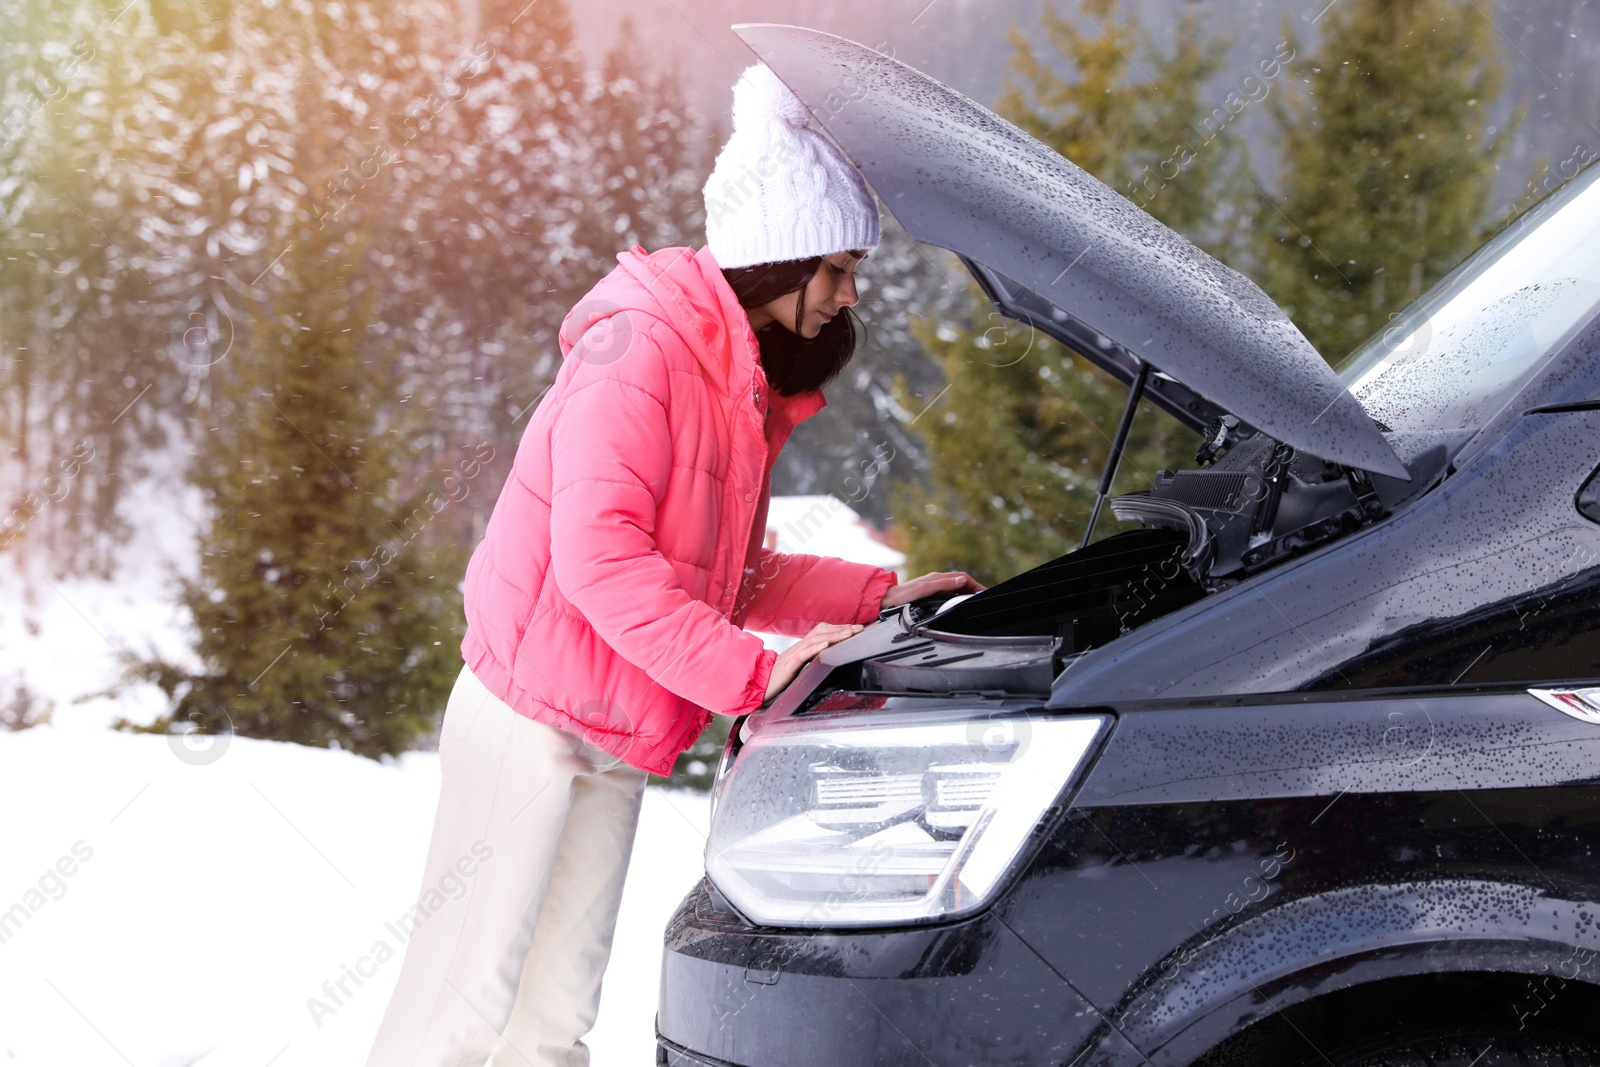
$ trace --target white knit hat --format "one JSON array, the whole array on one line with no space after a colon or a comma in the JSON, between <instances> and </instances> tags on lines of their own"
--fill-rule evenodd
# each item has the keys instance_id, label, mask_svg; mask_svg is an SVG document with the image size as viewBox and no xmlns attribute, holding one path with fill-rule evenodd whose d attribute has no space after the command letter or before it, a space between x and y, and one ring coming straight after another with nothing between
<instances>
[{"instance_id":1,"label":"white knit hat","mask_svg":"<svg viewBox=\"0 0 1600 1067\"><path fill-rule=\"evenodd\" d=\"M880 220L876 203L860 172L814 124L813 115L764 63L747 67L734 87L733 132L718 156L704 189L707 244L719 267L731 268L876 248L880 238Z\"/></svg>"}]
</instances>

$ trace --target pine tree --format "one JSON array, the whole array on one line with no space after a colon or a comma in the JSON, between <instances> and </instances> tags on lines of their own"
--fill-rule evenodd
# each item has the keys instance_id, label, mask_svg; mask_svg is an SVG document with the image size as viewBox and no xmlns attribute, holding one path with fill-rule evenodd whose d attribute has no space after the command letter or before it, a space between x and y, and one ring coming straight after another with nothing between
<instances>
[{"instance_id":1,"label":"pine tree","mask_svg":"<svg viewBox=\"0 0 1600 1067\"><path fill-rule=\"evenodd\" d=\"M1302 92L1275 100L1275 116L1284 164L1279 189L1259 234L1262 285L1328 360L1339 360L1486 238L1494 168L1516 124L1515 118L1493 137L1486 136L1489 106L1505 78L1492 27L1474 4L1453 0L1351 0L1329 11L1315 56L1304 56L1295 69Z\"/></svg>"},{"instance_id":2,"label":"pine tree","mask_svg":"<svg viewBox=\"0 0 1600 1067\"><path fill-rule=\"evenodd\" d=\"M413 421L394 394L398 342L380 329L379 305L392 279L370 252L388 214L377 175L368 170L359 185L350 181L351 165L369 157L376 136L364 122L375 103L345 92L325 67L357 70L372 42L369 8L301 11L297 47L246 55L260 82L277 87L277 96L252 99L261 110L260 152L290 169L288 189L268 183L250 215L262 267L229 295L236 312L233 345L205 369L190 477L209 505L198 580L183 585L183 598L198 632L199 673L157 662L148 666L176 702L169 720L251 736L346 748L371 756L401 751L434 726L459 667L459 578L466 559L439 517L461 499L461 476L418 479L411 467ZM250 143L219 147L203 158L211 169L191 175L197 185L229 173L230 151L248 164ZM242 221L229 210L202 223L232 230ZM232 27L237 40L257 40L256 28L242 21Z\"/></svg>"},{"instance_id":3,"label":"pine tree","mask_svg":"<svg viewBox=\"0 0 1600 1067\"><path fill-rule=\"evenodd\" d=\"M1055 557L1079 544L1128 388L1030 328L1009 323L985 307L952 321L924 321L917 335L943 371L949 389L917 422L929 454L929 481L905 486L894 497L912 571L960 567L991 582ZM999 112L1165 222L1203 242L1226 243L1230 238L1223 181L1231 151L1226 133L1200 151L1173 177L1159 184L1148 181L1149 172L1191 139L1200 117L1199 87L1218 59L1215 46L1202 42L1190 23L1172 54L1160 54L1131 14L1119 18L1117 0L1092 0L1080 6L1095 32L1086 34L1068 17L1047 8L1043 35L1052 53L1047 60L1025 35L1013 31L1015 78L999 104ZM1146 486L1157 469L1178 465L1192 454L1196 437L1148 403L1141 407L1112 492ZM1053 66L1061 56L1071 61L1075 77L1068 81ZM1096 529L1101 535L1118 527L1107 512Z\"/></svg>"},{"instance_id":4,"label":"pine tree","mask_svg":"<svg viewBox=\"0 0 1600 1067\"><path fill-rule=\"evenodd\" d=\"M1042 15L1050 57L1042 58L1032 39L1015 27L1011 30L1013 75L997 107L998 112L1174 229L1211 248L1227 237L1229 199L1225 185L1235 149L1234 139L1201 123L1209 114L1200 99L1207 80L1219 69L1222 46L1201 36L1193 10L1185 12L1171 53L1162 53L1131 12L1119 19L1119 0L1089 0L1076 7L1092 29L1087 33L1057 9L1047 7ZM1055 67L1064 57L1076 75L1069 82Z\"/></svg>"},{"instance_id":5,"label":"pine tree","mask_svg":"<svg viewBox=\"0 0 1600 1067\"><path fill-rule=\"evenodd\" d=\"M178 699L170 719L208 730L349 749L370 756L399 752L436 724L458 667L460 553L430 544L426 528L453 498L443 484L404 501L395 493L405 445L379 418L387 388L382 360L373 358L365 335L372 320L374 279L363 269L361 243L318 227L312 215L300 215L282 234L284 251L232 354L217 366L206 431L198 442L193 480L204 492L212 518L201 540L201 577L184 587L184 600L199 633L196 651L207 669L196 675L155 663L161 684Z\"/></svg>"}]
</instances>

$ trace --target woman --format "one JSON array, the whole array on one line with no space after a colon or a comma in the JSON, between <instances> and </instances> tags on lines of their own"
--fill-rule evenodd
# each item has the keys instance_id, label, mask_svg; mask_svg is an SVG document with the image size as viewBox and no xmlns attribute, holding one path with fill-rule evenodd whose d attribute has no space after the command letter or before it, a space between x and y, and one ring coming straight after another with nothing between
<instances>
[{"instance_id":1,"label":"woman","mask_svg":"<svg viewBox=\"0 0 1600 1067\"><path fill-rule=\"evenodd\" d=\"M586 1065L584 1035L593 1025L647 772L665 775L716 713L743 715L775 697L820 650L861 630L884 606L980 587L963 572L938 573L900 584L892 571L830 558L777 554L763 547L771 468L792 427L824 406L820 387L843 368L856 343L854 270L879 240L878 211L861 175L810 123L811 115L767 68L746 70L735 89L734 130L707 183L707 247L630 251L567 317L559 334L564 366L532 418L466 575L464 661L441 727L441 799L405 960L368 1065ZM780 654L745 627L805 636Z\"/></svg>"}]
</instances>

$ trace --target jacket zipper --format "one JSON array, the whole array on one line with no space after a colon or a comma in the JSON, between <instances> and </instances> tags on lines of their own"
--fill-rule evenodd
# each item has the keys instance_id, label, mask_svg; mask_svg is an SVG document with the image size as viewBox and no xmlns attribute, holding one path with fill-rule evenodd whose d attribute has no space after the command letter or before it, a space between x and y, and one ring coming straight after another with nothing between
<instances>
[{"instance_id":1,"label":"jacket zipper","mask_svg":"<svg viewBox=\"0 0 1600 1067\"><path fill-rule=\"evenodd\" d=\"M748 553L749 542L753 534L753 519L758 501L754 501L754 494L759 492L760 485L758 481L752 493L751 507L740 525L742 529L738 550L732 562L731 586L732 592L727 608L729 619L733 615L743 590L745 575L744 563ZM731 414L728 422L730 454L729 461L731 471L737 454L733 436L733 418ZM753 379L752 384L752 396L758 413L761 405L761 385ZM765 422L763 418L758 434L765 452L768 445L765 434ZM735 501L739 490L734 487ZM766 463L762 464L764 477Z\"/></svg>"}]
</instances>

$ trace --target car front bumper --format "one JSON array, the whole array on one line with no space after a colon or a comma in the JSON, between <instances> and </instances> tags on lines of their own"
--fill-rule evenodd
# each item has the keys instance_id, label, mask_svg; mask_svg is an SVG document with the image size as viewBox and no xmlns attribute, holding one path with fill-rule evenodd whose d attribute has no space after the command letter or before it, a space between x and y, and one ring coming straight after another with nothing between
<instances>
[{"instance_id":1,"label":"car front bumper","mask_svg":"<svg viewBox=\"0 0 1600 1067\"><path fill-rule=\"evenodd\" d=\"M963 921L935 926L843 931L778 930L748 926L702 882L684 900L668 925L659 1006L657 1064L681 1067L926 1067L930 1064L1055 1064L1071 1062L1090 1046L1102 1046L1104 1054L1085 1057L1081 1062L1113 1063L1139 1059L1055 971L1050 968L991 911Z\"/></svg>"}]
</instances>

